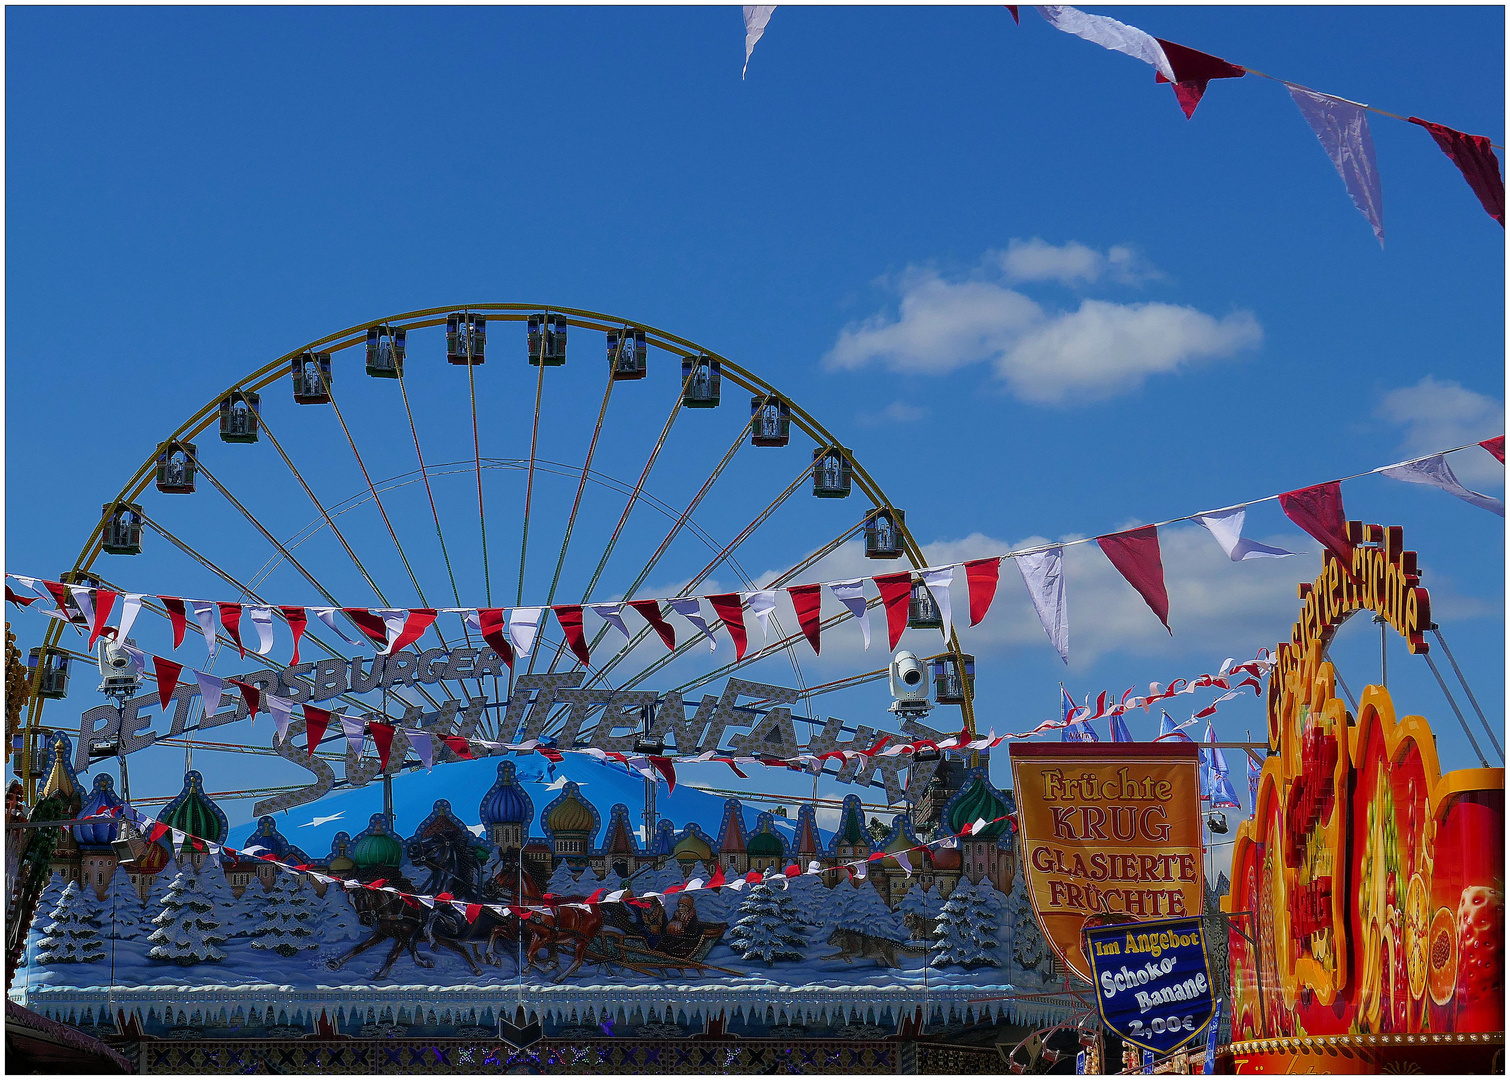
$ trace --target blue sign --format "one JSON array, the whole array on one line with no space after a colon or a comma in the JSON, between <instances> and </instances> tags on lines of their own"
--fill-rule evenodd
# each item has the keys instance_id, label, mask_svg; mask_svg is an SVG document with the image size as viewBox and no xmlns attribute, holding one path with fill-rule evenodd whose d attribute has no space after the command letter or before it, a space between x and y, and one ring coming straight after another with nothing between
<instances>
[{"instance_id":1,"label":"blue sign","mask_svg":"<svg viewBox=\"0 0 1510 1080\"><path fill-rule=\"evenodd\" d=\"M1205 1074L1213 1076L1216 1072L1216 1054L1221 1014L1222 1002L1220 998L1216 1002L1212 1019L1209 1026L1204 1067Z\"/></svg>"},{"instance_id":2,"label":"blue sign","mask_svg":"<svg viewBox=\"0 0 1510 1080\"><path fill-rule=\"evenodd\" d=\"M1215 1003L1201 919L1181 918L1092 927L1083 931L1085 955L1090 959L1102 1021L1126 1042L1162 1056L1192 1041L1212 1023Z\"/></svg>"}]
</instances>

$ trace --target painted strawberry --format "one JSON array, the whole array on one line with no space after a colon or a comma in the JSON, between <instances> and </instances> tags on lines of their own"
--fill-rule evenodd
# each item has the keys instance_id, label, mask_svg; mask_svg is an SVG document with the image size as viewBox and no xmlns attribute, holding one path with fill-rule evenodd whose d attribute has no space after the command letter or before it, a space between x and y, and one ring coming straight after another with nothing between
<instances>
[{"instance_id":1,"label":"painted strawberry","mask_svg":"<svg viewBox=\"0 0 1510 1080\"><path fill-rule=\"evenodd\" d=\"M1470 886L1463 889L1457 915L1458 945L1458 996L1460 1004L1465 1006L1481 1000L1495 991L1502 983L1502 953L1504 942L1504 896L1502 891L1486 886Z\"/></svg>"}]
</instances>

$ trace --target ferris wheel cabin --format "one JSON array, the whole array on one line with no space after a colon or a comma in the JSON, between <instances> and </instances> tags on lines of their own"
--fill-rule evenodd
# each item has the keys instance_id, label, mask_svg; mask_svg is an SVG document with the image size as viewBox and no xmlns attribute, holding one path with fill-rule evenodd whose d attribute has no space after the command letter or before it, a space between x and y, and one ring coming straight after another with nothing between
<instances>
[{"instance_id":1,"label":"ferris wheel cabin","mask_svg":"<svg viewBox=\"0 0 1510 1080\"><path fill-rule=\"evenodd\" d=\"M159 491L168 494L192 494L196 487L196 447L192 442L171 440L158 445L157 457L156 486Z\"/></svg>"},{"instance_id":2,"label":"ferris wheel cabin","mask_svg":"<svg viewBox=\"0 0 1510 1080\"><path fill-rule=\"evenodd\" d=\"M751 401L751 444L758 447L784 447L790 442L790 406L784 401L774 396L754 396Z\"/></svg>"},{"instance_id":3,"label":"ferris wheel cabin","mask_svg":"<svg viewBox=\"0 0 1510 1080\"><path fill-rule=\"evenodd\" d=\"M852 492L852 469L849 451L844 447L815 448L813 452L813 496L820 498L847 498Z\"/></svg>"},{"instance_id":4,"label":"ferris wheel cabin","mask_svg":"<svg viewBox=\"0 0 1510 1080\"><path fill-rule=\"evenodd\" d=\"M713 408L719 406L721 394L721 362L705 353L692 357L683 357L681 367L683 390L683 408Z\"/></svg>"},{"instance_id":5,"label":"ferris wheel cabin","mask_svg":"<svg viewBox=\"0 0 1510 1080\"><path fill-rule=\"evenodd\" d=\"M220 439L229 443L254 443L258 441L258 422L260 410L260 395L254 392L235 390L220 401Z\"/></svg>"},{"instance_id":6,"label":"ferris wheel cabin","mask_svg":"<svg viewBox=\"0 0 1510 1080\"><path fill-rule=\"evenodd\" d=\"M903 556L902 535L901 529L905 520L905 513L897 508L881 507L868 512L864 521L865 554L867 558L880 559L895 559Z\"/></svg>"},{"instance_id":7,"label":"ferris wheel cabin","mask_svg":"<svg viewBox=\"0 0 1510 1080\"><path fill-rule=\"evenodd\" d=\"M291 363L294 402L304 405L331 403L329 390L332 383L331 354L327 352L314 352L306 351L295 357Z\"/></svg>"},{"instance_id":8,"label":"ferris wheel cabin","mask_svg":"<svg viewBox=\"0 0 1510 1080\"><path fill-rule=\"evenodd\" d=\"M609 330L606 336L607 357L612 379L616 381L623 381L643 379L647 373L647 349L646 336L644 330L627 328L621 331Z\"/></svg>"},{"instance_id":9,"label":"ferris wheel cabin","mask_svg":"<svg viewBox=\"0 0 1510 1080\"><path fill-rule=\"evenodd\" d=\"M366 335L366 371L369 376L377 378L402 378L406 350L406 329L382 324L368 328Z\"/></svg>"},{"instance_id":10,"label":"ferris wheel cabin","mask_svg":"<svg viewBox=\"0 0 1510 1080\"><path fill-rule=\"evenodd\" d=\"M142 553L142 535L143 521L140 504L130 503L107 503L102 508L103 519L102 546L105 553L123 555L136 555Z\"/></svg>"},{"instance_id":11,"label":"ferris wheel cabin","mask_svg":"<svg viewBox=\"0 0 1510 1080\"><path fill-rule=\"evenodd\" d=\"M566 362L567 322L564 316L545 313L529 316L527 322L527 338L529 362L532 366L563 366Z\"/></svg>"},{"instance_id":12,"label":"ferris wheel cabin","mask_svg":"<svg viewBox=\"0 0 1510 1080\"><path fill-rule=\"evenodd\" d=\"M483 364L485 360L486 330L486 321L483 315L462 312L449 315L446 321L446 342L447 360L449 364L469 366Z\"/></svg>"}]
</instances>

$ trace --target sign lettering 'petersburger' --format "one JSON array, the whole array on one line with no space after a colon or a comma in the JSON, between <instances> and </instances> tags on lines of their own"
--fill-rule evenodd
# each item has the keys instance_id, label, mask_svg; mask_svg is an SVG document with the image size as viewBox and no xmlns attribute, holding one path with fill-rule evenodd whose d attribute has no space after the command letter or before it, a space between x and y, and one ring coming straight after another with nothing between
<instances>
[{"instance_id":1,"label":"sign lettering 'petersburger'","mask_svg":"<svg viewBox=\"0 0 1510 1080\"><path fill-rule=\"evenodd\" d=\"M1203 886L1197 745L1193 744L1113 744L1027 743L1011 747L1027 891L1045 936L1067 967L1089 982L1092 971L1081 945L1081 930L1092 915L1142 920L1198 915L1202 909Z\"/></svg>"},{"instance_id":2,"label":"sign lettering 'petersburger'","mask_svg":"<svg viewBox=\"0 0 1510 1080\"><path fill-rule=\"evenodd\" d=\"M1167 1054L1194 1040L1212 1023L1215 1003L1203 928L1199 918L1182 918L1089 927L1083 932L1085 952L1090 961L1102 1021L1125 1041L1160 1055Z\"/></svg>"}]
</instances>

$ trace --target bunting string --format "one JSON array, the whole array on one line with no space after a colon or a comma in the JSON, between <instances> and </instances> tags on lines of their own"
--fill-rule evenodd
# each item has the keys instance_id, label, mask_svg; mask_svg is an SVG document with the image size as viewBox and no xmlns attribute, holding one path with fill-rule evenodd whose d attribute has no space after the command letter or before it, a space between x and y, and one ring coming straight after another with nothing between
<instances>
[{"instance_id":1,"label":"bunting string","mask_svg":"<svg viewBox=\"0 0 1510 1080\"><path fill-rule=\"evenodd\" d=\"M244 659L248 648L242 629L256 628L255 654L271 653L275 611L289 627L295 664L309 611L351 645L367 641L382 655L392 655L434 630L441 614L457 615L486 641L511 670L518 656L530 656L548 610L557 620L576 660L586 666L591 658L582 620L586 610L621 632L626 648L632 639L623 616L632 609L671 651L676 648L676 627L666 619L671 613L693 628L693 641L706 637L715 649L714 631L724 629L742 660L748 642L744 608L754 615L763 636L779 590L788 593L804 636L816 653L820 650L824 593L840 603L860 628L866 648L870 645L869 607L879 602L885 608L889 647L895 649L908 623L908 602L916 588L932 596L946 643L954 627L951 591L963 567L970 627L982 622L997 595L1001 560L1014 559L1048 640L1067 664L1069 655L1067 597L1062 555L1065 548L1094 542L1172 634L1158 529L1189 520L1205 528L1232 562L1296 554L1242 537L1246 511L1251 506L1277 500L1286 517L1348 564L1351 557L1340 484L1377 473L1402 482L1433 486L1503 518L1504 501L1466 488L1452 472L1447 455L1478 446L1503 463L1503 435L1302 488L1160 521L1131 530L1027 547L983 558L875 576L733 593L573 605L391 609L280 606L158 596L172 625L174 648L182 646L191 610L213 663L217 648L217 619ZM43 599L42 614L74 626L94 644L101 636L123 641L142 609L145 594L73 585L10 572L5 575L32 591L36 598L22 596L7 586L7 600L23 608ZM359 633L355 638L341 630L335 617L339 611ZM878 590L877 600L865 597L866 579ZM118 626L107 625L120 597ZM712 622L702 614L705 600L716 614Z\"/></svg>"}]
</instances>

